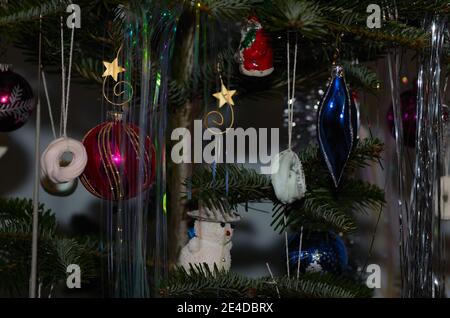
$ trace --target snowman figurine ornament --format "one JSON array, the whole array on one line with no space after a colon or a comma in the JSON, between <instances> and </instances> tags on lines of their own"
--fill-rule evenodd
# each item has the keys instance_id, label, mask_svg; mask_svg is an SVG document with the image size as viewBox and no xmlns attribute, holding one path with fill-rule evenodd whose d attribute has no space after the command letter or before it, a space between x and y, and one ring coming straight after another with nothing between
<instances>
[{"instance_id":1,"label":"snowman figurine ornament","mask_svg":"<svg viewBox=\"0 0 450 318\"><path fill-rule=\"evenodd\" d=\"M204 268L208 267L210 271L214 271L215 265L218 270L223 270L228 271L231 266L231 255L233 228L232 224L240 220L240 216L234 212L222 213L218 211L203 207L198 210L191 211L186 214L195 219L194 229L196 233L182 249L178 261L178 265L182 267L189 272L193 268L200 266Z\"/></svg>"}]
</instances>

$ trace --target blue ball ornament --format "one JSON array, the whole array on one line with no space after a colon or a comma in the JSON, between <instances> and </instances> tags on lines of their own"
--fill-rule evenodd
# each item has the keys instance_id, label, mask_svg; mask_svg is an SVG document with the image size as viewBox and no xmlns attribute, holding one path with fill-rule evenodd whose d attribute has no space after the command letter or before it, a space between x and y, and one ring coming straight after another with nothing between
<instances>
[{"instance_id":1,"label":"blue ball ornament","mask_svg":"<svg viewBox=\"0 0 450 318\"><path fill-rule=\"evenodd\" d=\"M300 254L300 273L307 273L314 272L340 274L342 273L348 268L348 258L346 246L340 236L333 232L329 231L327 232L307 232L303 234L302 247ZM296 273L297 271L299 255L299 243L300 235L298 234L294 234L289 241L289 263L291 273Z\"/></svg>"}]
</instances>

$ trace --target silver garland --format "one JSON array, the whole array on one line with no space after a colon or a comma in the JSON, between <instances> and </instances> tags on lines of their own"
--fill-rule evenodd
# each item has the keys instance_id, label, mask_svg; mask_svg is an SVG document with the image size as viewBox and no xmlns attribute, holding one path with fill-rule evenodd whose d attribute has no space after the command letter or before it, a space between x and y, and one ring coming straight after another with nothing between
<instances>
[{"instance_id":1,"label":"silver garland","mask_svg":"<svg viewBox=\"0 0 450 318\"><path fill-rule=\"evenodd\" d=\"M403 140L403 129L400 96L398 84L399 72L399 53L396 47L389 52L387 57L391 92L394 120L394 127L397 164L398 198L399 227L400 253L400 271L402 296L404 290L408 288L407 285L409 268L409 264L406 249L406 245L408 238L408 230L407 225L408 221L409 209L407 203L407 198L409 190L406 178L407 171L405 151Z\"/></svg>"},{"instance_id":2,"label":"silver garland","mask_svg":"<svg viewBox=\"0 0 450 318\"><path fill-rule=\"evenodd\" d=\"M410 209L408 219L408 236L405 244L407 269L402 292L403 297L442 297L444 292L444 278L442 262L442 236L440 224L441 216L440 197L441 193L440 184L440 177L443 171L441 146L443 136L442 132L441 69L441 61L445 28L447 20L438 16L433 18L428 27L431 34L431 41L429 50L422 55L418 76L417 113L418 117L417 122L415 166L415 174L411 194Z\"/></svg>"}]
</instances>

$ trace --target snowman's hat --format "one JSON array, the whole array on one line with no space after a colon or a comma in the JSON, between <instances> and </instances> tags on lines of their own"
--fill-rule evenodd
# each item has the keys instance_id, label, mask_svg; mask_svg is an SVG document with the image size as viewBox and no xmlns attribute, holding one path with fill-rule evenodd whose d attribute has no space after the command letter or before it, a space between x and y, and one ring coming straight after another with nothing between
<instances>
[{"instance_id":1,"label":"snowman's hat","mask_svg":"<svg viewBox=\"0 0 450 318\"><path fill-rule=\"evenodd\" d=\"M214 209L210 209L206 207L201 207L200 209L187 212L188 215L193 218L202 221L220 223L234 223L240 221L241 217L239 214L233 211L224 212Z\"/></svg>"}]
</instances>

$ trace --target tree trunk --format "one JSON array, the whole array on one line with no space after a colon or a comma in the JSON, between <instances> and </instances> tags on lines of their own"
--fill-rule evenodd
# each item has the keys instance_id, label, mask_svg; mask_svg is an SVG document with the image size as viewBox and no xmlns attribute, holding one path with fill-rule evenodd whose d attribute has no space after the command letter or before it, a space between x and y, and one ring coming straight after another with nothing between
<instances>
[{"instance_id":1,"label":"tree trunk","mask_svg":"<svg viewBox=\"0 0 450 318\"><path fill-rule=\"evenodd\" d=\"M175 263L181 249L187 242L187 219L186 215L187 209L187 200L184 195L187 191L184 181L192 175L192 164L182 163L177 165L170 161L171 173L169 181L170 193L170 203L169 240L169 255L170 263ZM193 109L192 104L189 102L181 108L179 108L171 119L171 127L181 127L190 128L192 121L192 117Z\"/></svg>"},{"instance_id":2,"label":"tree trunk","mask_svg":"<svg viewBox=\"0 0 450 318\"><path fill-rule=\"evenodd\" d=\"M168 232L169 240L168 245L169 249L168 254L170 264L174 264L182 247L187 243L187 201L184 197L186 192L186 188L183 183L192 175L192 164L174 164L170 157L171 147L167 151L167 160L169 168L168 188L169 192L169 215ZM174 52L172 59L172 80L183 85L193 80L195 29L195 19L191 14L186 14L179 19L177 27L177 33ZM172 106L169 115L169 130L168 134L170 135L173 129L182 127L191 130L194 116L194 104L191 99L187 101L181 106Z\"/></svg>"}]
</instances>

